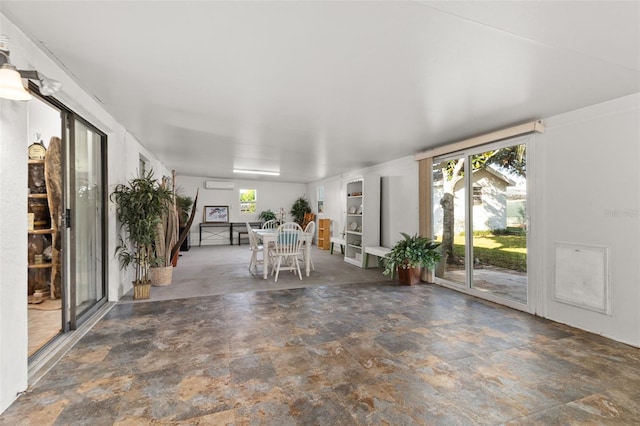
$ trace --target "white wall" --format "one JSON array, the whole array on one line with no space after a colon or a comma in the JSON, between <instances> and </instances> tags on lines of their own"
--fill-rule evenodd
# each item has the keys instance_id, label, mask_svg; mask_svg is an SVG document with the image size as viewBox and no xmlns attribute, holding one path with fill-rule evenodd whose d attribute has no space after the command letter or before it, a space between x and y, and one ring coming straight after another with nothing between
<instances>
[{"instance_id":1,"label":"white wall","mask_svg":"<svg viewBox=\"0 0 640 426\"><path fill-rule=\"evenodd\" d=\"M640 347L640 176L640 93L546 119L547 131L536 137L539 159L538 164L542 197L540 224L542 229L532 227L532 232L542 232L543 272L543 309L541 313L545 317ZM611 298L611 316L558 302L554 298L555 262L555 241L590 246L608 247L609 251Z\"/></svg>"},{"instance_id":2,"label":"white wall","mask_svg":"<svg viewBox=\"0 0 640 426\"><path fill-rule=\"evenodd\" d=\"M331 219L331 236L336 237L342 237L342 233L344 229L346 217L346 187L342 175L329 178L314 182L307 185L307 191L312 208L317 214L317 219ZM324 195L323 208L323 213L317 213L318 192L319 187L323 188Z\"/></svg>"},{"instance_id":3,"label":"white wall","mask_svg":"<svg viewBox=\"0 0 640 426\"><path fill-rule=\"evenodd\" d=\"M290 210L295 200L303 195L310 201L305 184L244 180L233 180L234 187L230 190L213 190L205 188L205 181L214 179L203 177L182 176L178 175L176 179L176 188L182 195L194 198L197 190L199 190L197 210L191 229L191 245L197 245L199 237L199 225L203 220L204 206L229 206L229 222L257 222L259 213L269 209L277 213L282 207L285 211L287 220L291 220ZM256 189L256 214L248 215L240 214L239 189ZM228 244L228 239L219 238L203 240L203 245L218 244Z\"/></svg>"},{"instance_id":4,"label":"white wall","mask_svg":"<svg viewBox=\"0 0 640 426\"><path fill-rule=\"evenodd\" d=\"M23 391L27 385L27 290L27 165L27 145L24 141L28 139L27 128L27 104L0 99L0 209L2 216L0 223L0 401L0 413L17 397L18 392Z\"/></svg>"},{"instance_id":5,"label":"white wall","mask_svg":"<svg viewBox=\"0 0 640 426\"><path fill-rule=\"evenodd\" d=\"M311 183L307 186L317 210L317 187L322 186L325 192L324 213L318 217L332 219L332 236L339 237L344 228L346 219L346 203L345 182L355 177L372 174L381 177L381 246L390 247L398 240L402 238L400 232L411 234L417 233L419 228L417 195L418 191L418 165L411 155L364 169L357 170L337 176Z\"/></svg>"}]
</instances>

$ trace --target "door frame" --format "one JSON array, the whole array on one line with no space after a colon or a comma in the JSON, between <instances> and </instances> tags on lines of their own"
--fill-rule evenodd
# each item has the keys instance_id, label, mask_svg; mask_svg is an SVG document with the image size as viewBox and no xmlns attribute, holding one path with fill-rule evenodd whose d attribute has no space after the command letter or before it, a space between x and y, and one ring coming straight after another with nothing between
<instances>
[{"instance_id":1,"label":"door frame","mask_svg":"<svg viewBox=\"0 0 640 426\"><path fill-rule=\"evenodd\" d=\"M61 332L30 358L35 358L48 346L62 335L78 328L89 319L108 302L108 282L109 262L107 261L109 252L108 239L108 147L107 135L91 123L73 111L63 103L54 97L41 95L38 85L29 80L29 88L30 92L44 102L60 111L60 119L62 146L62 184L64 189L62 193L62 206L63 216L59 227L62 237L60 254L61 258ZM67 135L67 123L73 124L74 120L79 121L100 136L101 150L101 169L102 191L101 202L103 206L100 221L103 236L100 248L104 254L101 273L103 297L97 301L80 316L76 315L75 303L70 303L75 297L75 284L71 281L75 274L75 255L68 251L70 234L73 230L69 231L69 218L74 222L74 212L70 210L69 201L66 196L67 188L70 183L68 173L73 171L73 150L68 152L67 140L71 143L75 126L69 126L70 135ZM67 167L67 154L71 155L68 160L72 163Z\"/></svg>"},{"instance_id":2,"label":"door frame","mask_svg":"<svg viewBox=\"0 0 640 426\"><path fill-rule=\"evenodd\" d=\"M515 145L526 144L527 158L527 175L526 179L527 197L527 213L526 218L527 228L526 232L527 242L527 300L526 304L477 290L472 286L473 272L473 265L471 264L472 254L473 235L469 231L469 225L473 220L473 206L472 173L465 173L464 179L465 197L465 286L434 276L434 282L439 285L492 302L525 312L534 313L536 304L534 297L535 293L532 289L532 268L535 258L532 259L531 240L531 217L536 208L534 195L535 187L535 154L533 154L534 136L529 134L471 147L461 150L444 154L433 158L433 163L448 159L465 158L465 167L469 166L469 158L473 155L493 149L499 149ZM433 200L433 185L430 192Z\"/></svg>"}]
</instances>

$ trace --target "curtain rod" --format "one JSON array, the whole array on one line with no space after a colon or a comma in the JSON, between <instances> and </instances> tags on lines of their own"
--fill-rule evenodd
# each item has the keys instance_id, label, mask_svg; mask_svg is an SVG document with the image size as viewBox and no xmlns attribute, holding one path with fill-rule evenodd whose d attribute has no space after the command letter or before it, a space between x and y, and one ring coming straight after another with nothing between
<instances>
[{"instance_id":1,"label":"curtain rod","mask_svg":"<svg viewBox=\"0 0 640 426\"><path fill-rule=\"evenodd\" d=\"M535 121L514 126L471 138L434 148L418 153L414 154L414 160L419 161L428 158L432 158L441 155L501 140L534 132L541 133L545 132L545 126L542 120Z\"/></svg>"}]
</instances>

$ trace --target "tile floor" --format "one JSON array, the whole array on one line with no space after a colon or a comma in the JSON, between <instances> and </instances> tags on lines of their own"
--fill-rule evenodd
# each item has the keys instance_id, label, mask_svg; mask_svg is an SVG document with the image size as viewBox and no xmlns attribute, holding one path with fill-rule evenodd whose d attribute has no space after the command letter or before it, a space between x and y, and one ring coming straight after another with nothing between
<instances>
[{"instance_id":1,"label":"tile floor","mask_svg":"<svg viewBox=\"0 0 640 426\"><path fill-rule=\"evenodd\" d=\"M192 290L183 294L195 296L195 287L216 287L222 276L239 276L242 292L208 290L213 294L186 298L117 304L56 366L0 416L0 424L64 425L211 424L319 425L526 424L640 424L640 350L600 337L432 285L403 287L391 282L376 269L363 271L347 264L347 273L363 279L362 283L330 281L344 267L338 256L314 251L315 272L302 283L319 282L306 288L294 288L300 281L292 276L277 283L289 283L292 288L269 290L272 280L255 280L253 292L243 286L251 279L244 263L220 262L221 252L202 247L201 252L220 265L185 268L196 252L181 257L171 292L191 281ZM238 259L243 259L239 248L234 248Z\"/></svg>"}]
</instances>

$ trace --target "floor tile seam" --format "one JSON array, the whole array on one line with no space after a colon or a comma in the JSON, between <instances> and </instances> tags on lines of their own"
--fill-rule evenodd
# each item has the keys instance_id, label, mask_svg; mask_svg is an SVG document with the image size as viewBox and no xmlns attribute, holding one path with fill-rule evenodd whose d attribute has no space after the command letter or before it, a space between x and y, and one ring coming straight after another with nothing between
<instances>
[{"instance_id":1,"label":"floor tile seam","mask_svg":"<svg viewBox=\"0 0 640 426\"><path fill-rule=\"evenodd\" d=\"M472 358L476 358L482 361L489 361L489 362L497 356L504 355L504 360L509 358L509 352L515 349L530 349L528 345L523 345L514 347L502 349L498 351L493 352L489 354L483 354L473 355L469 357L461 358L454 360L455 362L465 359ZM537 377L541 377L545 378L552 377L557 374L553 371L549 371L543 370L539 367L536 367L535 373ZM514 358L513 364L515 368L519 368L520 362L517 361L517 358ZM492 365L496 363L493 361ZM532 353L536 353L535 351Z\"/></svg>"},{"instance_id":2,"label":"floor tile seam","mask_svg":"<svg viewBox=\"0 0 640 426\"><path fill-rule=\"evenodd\" d=\"M570 335L561 337L557 339L551 339L547 342L543 342L544 345L549 345L562 343L564 341L570 341L575 344L572 346L588 347L594 354L600 356L604 351L598 349L605 349L609 351L621 352L625 353L630 352L635 352L639 354L635 359L640 363L640 349L630 345L626 345L619 342L612 341L613 344L620 344L626 346L621 348L613 348L605 342L598 340L601 338L607 339L605 337L592 333L581 330L577 330L578 332ZM580 340L583 339L588 340L590 344L586 345Z\"/></svg>"},{"instance_id":3,"label":"floor tile seam","mask_svg":"<svg viewBox=\"0 0 640 426\"><path fill-rule=\"evenodd\" d=\"M532 352L540 355L550 357L556 358L575 366L578 368L584 368L585 361L589 361L593 356L597 357L601 354L597 351L595 351L591 348L588 348L593 354L586 355L579 358L576 358L575 354L563 352L558 353L554 350L553 346L560 344L560 349L562 350L566 349L566 346L561 344L561 340L571 340L573 336L569 336L540 343L533 346L537 349ZM576 342L579 348L583 348L584 344ZM609 364L608 360L603 360L605 364Z\"/></svg>"},{"instance_id":4,"label":"floor tile seam","mask_svg":"<svg viewBox=\"0 0 640 426\"><path fill-rule=\"evenodd\" d=\"M516 417L508 419L504 419L498 422L491 424L499 425L503 425L509 422L529 416L536 411L529 413L526 408L521 406L518 401L503 391L486 387L483 382L480 382L480 386L484 389L491 395L491 399L494 400L496 396L500 396L505 399L511 402L509 406L521 413L525 409L525 413ZM435 389L441 393L442 397L451 402L451 405L459 408L465 415L469 417L475 422L478 413L470 406L459 406L459 399L450 396L455 394L458 392L450 392L444 393L439 389ZM502 403L498 407L502 407L506 404ZM484 422L476 422L480 424L488 424ZM499 413L502 413L502 408Z\"/></svg>"},{"instance_id":5,"label":"floor tile seam","mask_svg":"<svg viewBox=\"0 0 640 426\"><path fill-rule=\"evenodd\" d=\"M595 393L584 397L574 400L550 406L543 409L533 411L526 415L520 417L516 417L509 420L504 423L506 423L520 420L524 420L528 418L538 416L548 412L561 409L568 406L574 409L576 409L588 415L589 416L593 416L593 414L579 407L575 402L591 396L599 394L600 393ZM573 403L573 405L568 405Z\"/></svg>"},{"instance_id":6,"label":"floor tile seam","mask_svg":"<svg viewBox=\"0 0 640 426\"><path fill-rule=\"evenodd\" d=\"M493 384L487 377L481 376L479 380L474 381L493 397L498 395L512 402L511 407L517 407L520 412L522 409L527 410L527 407L522 407L518 400L514 398L510 395L508 387L504 387ZM476 376L476 370L470 367L454 365L450 367L456 371L460 371L461 370L471 377ZM441 395L455 405L458 401L454 398L449 397L452 393L445 390L434 387ZM537 411L531 411L530 413L508 420L496 424L501 424L518 419L526 417L536 412ZM481 358L473 356L475 357L466 357L469 358ZM415 371L418 373L421 371L417 370ZM563 403L559 403L558 405L563 405Z\"/></svg>"}]
</instances>

